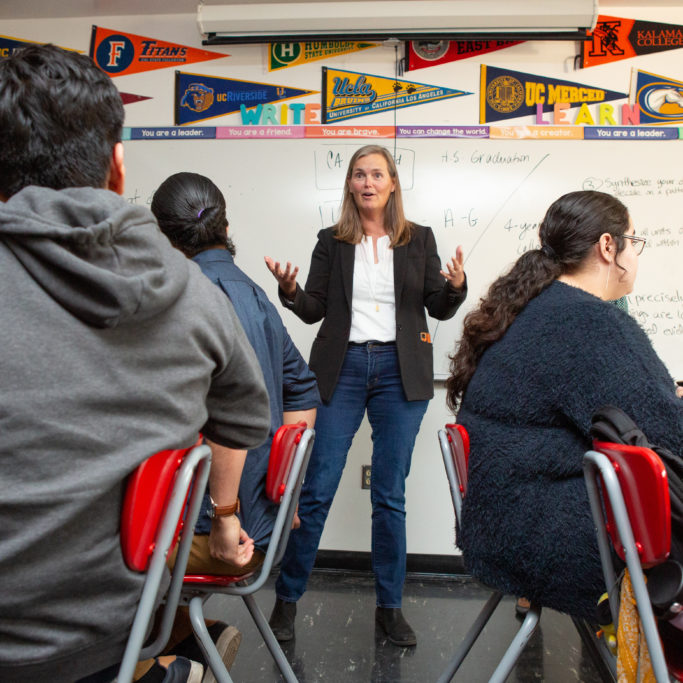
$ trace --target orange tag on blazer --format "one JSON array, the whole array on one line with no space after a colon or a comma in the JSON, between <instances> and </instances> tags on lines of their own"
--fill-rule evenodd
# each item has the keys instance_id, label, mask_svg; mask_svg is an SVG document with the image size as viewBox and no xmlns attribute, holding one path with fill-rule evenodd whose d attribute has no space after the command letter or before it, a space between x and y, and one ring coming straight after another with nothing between
<instances>
[{"instance_id":1,"label":"orange tag on blazer","mask_svg":"<svg viewBox=\"0 0 683 683\"><path fill-rule=\"evenodd\" d=\"M427 332L421 332L420 335L420 339L421 341L431 343L431 337L429 333Z\"/></svg>"}]
</instances>

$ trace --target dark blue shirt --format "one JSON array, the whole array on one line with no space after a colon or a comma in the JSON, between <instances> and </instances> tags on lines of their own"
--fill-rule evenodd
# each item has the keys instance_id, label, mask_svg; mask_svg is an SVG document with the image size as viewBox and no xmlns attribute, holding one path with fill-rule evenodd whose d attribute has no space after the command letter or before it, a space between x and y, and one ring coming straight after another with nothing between
<instances>
[{"instance_id":1,"label":"dark blue shirt","mask_svg":"<svg viewBox=\"0 0 683 683\"><path fill-rule=\"evenodd\" d=\"M263 445L248 452L239 489L241 508L240 516L243 528L254 539L256 548L266 550L278 508L265 497L264 489L271 443L274 434L283 423L283 412L312 409L320 406L320 398L315 377L292 341L275 307L268 299L264 291L235 265L232 255L225 249L218 248L202 252L193 258L207 277L225 292L232 304L260 363L270 400L271 428L269 437ZM196 533L209 533L211 521L206 514L208 507L207 495L196 529Z\"/></svg>"}]
</instances>

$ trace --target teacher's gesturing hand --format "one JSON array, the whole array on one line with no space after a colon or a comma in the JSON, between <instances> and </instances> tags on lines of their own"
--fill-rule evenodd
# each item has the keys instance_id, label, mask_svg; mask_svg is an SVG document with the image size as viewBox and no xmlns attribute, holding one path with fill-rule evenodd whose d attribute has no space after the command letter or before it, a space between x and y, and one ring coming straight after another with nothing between
<instances>
[{"instance_id":1,"label":"teacher's gesturing hand","mask_svg":"<svg viewBox=\"0 0 683 683\"><path fill-rule=\"evenodd\" d=\"M284 270L279 262L275 261L270 257L266 256L264 259L269 270L275 277L286 298L293 299L296 292L296 277L298 273L298 267L292 267L291 263L287 262Z\"/></svg>"},{"instance_id":2,"label":"teacher's gesturing hand","mask_svg":"<svg viewBox=\"0 0 683 683\"><path fill-rule=\"evenodd\" d=\"M441 270L440 272L454 289L461 289L465 281L464 260L464 255L462 247L458 246L456 250L456 256L446 262L446 270Z\"/></svg>"}]
</instances>

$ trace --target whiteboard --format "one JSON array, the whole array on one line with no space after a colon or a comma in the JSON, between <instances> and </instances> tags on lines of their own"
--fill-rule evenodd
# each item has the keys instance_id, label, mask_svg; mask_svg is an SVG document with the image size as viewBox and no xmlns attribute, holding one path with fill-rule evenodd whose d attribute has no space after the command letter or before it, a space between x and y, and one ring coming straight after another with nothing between
<instances>
[{"instance_id":1,"label":"whiteboard","mask_svg":"<svg viewBox=\"0 0 683 683\"><path fill-rule=\"evenodd\" d=\"M452 321L429 321L434 346L435 378L440 380L448 375L448 358L461 334L462 320L494 280L526 250L537 247L537 228L548 206L563 193L580 189L595 189L617 195L629 208L637 233L649 240L640 260L635 290L629 297L629 311L640 322L675 379L683 379L683 210L683 169L676 154L678 143L669 141L563 141L413 138L377 141L396 153L407 218L433 228L441 259L451 256L459 243L464 247L469 287L468 298ZM299 282L304 285L318 229L331 225L337 218L346 168L353 151L370 140L327 141L318 139L289 140L134 140L124 143L128 173L126 195L130 202L149 205L154 190L169 174L188 170L209 176L226 195L231 234L237 248L237 264L276 300L277 285L262 261L265 255L300 266ZM306 358L318 326L304 324L283 308L281 314L296 344Z\"/></svg>"}]
</instances>

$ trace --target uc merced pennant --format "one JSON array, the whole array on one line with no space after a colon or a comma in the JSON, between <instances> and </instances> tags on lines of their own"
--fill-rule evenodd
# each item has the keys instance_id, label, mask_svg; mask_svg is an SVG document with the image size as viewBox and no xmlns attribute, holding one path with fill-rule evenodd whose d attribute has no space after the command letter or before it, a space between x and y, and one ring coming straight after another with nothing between
<instances>
[{"instance_id":1,"label":"uc merced pennant","mask_svg":"<svg viewBox=\"0 0 683 683\"><path fill-rule=\"evenodd\" d=\"M619 99L627 99L627 93L617 92L594 86L496 67L481 65L480 111L480 123L484 124L501 120L535 115L539 109L543 112L552 111L555 105L564 104L571 108L603 103Z\"/></svg>"},{"instance_id":2,"label":"uc merced pennant","mask_svg":"<svg viewBox=\"0 0 683 683\"><path fill-rule=\"evenodd\" d=\"M322 123L329 123L381 112L387 110L418 105L429 102L473 94L465 91L368 74L322 67L323 102Z\"/></svg>"}]
</instances>

